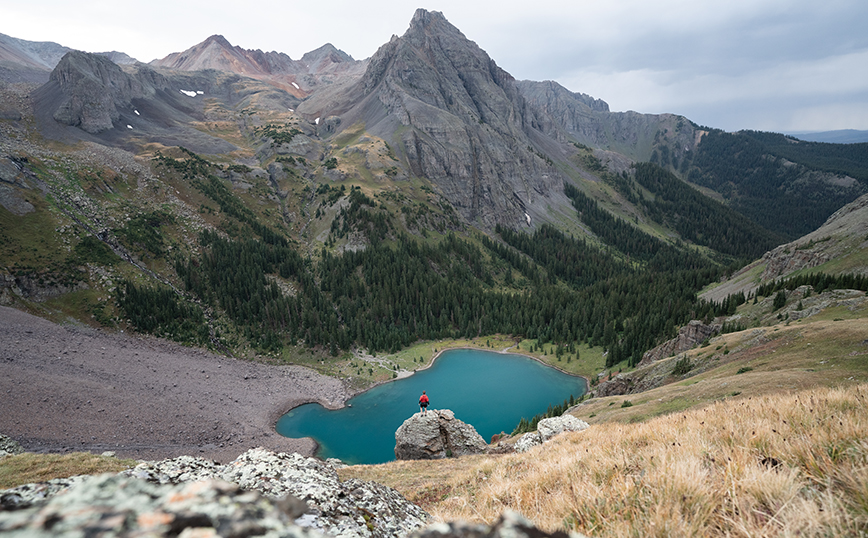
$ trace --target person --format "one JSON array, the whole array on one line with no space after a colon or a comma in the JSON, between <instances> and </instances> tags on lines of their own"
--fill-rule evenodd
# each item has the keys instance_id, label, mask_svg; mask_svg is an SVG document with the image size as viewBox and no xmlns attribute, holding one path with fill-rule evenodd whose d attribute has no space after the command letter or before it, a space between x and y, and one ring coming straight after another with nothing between
<instances>
[{"instance_id":1,"label":"person","mask_svg":"<svg viewBox=\"0 0 868 538\"><path fill-rule=\"evenodd\" d=\"M429 404L429 399L424 390L423 389L423 393L421 396L419 400L420 410L422 414L425 414L428 406Z\"/></svg>"}]
</instances>

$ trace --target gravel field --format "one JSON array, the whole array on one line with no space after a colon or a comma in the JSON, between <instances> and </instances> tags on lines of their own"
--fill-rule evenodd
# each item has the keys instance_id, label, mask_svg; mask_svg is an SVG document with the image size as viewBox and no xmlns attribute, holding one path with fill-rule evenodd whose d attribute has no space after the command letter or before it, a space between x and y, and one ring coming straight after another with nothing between
<instances>
[{"instance_id":1,"label":"gravel field","mask_svg":"<svg viewBox=\"0 0 868 538\"><path fill-rule=\"evenodd\" d=\"M316 401L328 407L339 407L352 394L341 382L300 366L272 366L228 358L154 338L110 333L86 327L59 325L8 307L0 307L0 431L18 441L28 452L113 451L120 457L154 460L187 455L200 456L226 463L253 447L312 455L316 447L311 439L287 439L276 433L273 426L281 414L301 403Z\"/></svg>"}]
</instances>

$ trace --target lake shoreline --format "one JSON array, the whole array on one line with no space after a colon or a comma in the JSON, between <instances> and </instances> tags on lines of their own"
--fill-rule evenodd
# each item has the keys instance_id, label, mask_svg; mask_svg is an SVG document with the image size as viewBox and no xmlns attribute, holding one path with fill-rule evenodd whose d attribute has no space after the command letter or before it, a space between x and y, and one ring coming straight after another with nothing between
<instances>
[{"instance_id":1,"label":"lake shoreline","mask_svg":"<svg viewBox=\"0 0 868 538\"><path fill-rule=\"evenodd\" d=\"M373 399L366 397L358 401L362 413L366 413L372 401L377 401L382 407L384 394L402 393L399 400L386 400L388 409L407 409L414 396L407 394L407 388L412 392L421 392L425 388L445 395L444 404L447 408L459 411L464 404L464 413L468 413L467 397L457 396L477 394L478 390L494 390L494 394L536 394L533 405L521 404L515 409L510 403L505 406L507 420L539 412L555 402L546 401L539 405L540 394L545 401L558 394L558 404L560 396L569 397L573 395L580 397L587 393L591 385L586 376L565 371L536 357L511 351L512 346L499 350L457 345L445 347L434 352L428 361L415 370L398 370L398 377L382 380L361 390L354 391L346 390L346 399L326 405L313 399L302 401L296 400L271 416L274 431L291 439L305 439L315 445L314 452L320 458L335 457L343 459L347 457L354 461L356 457L335 448L339 443L333 436L332 430L314 425L333 420L325 418L330 415L326 410L334 411L353 407L349 400L369 393L375 389L382 388L388 383L401 379L409 379L416 373L431 369L446 352L465 352L487 358L483 364L475 361L466 364L479 366L465 370L458 356L450 357L450 368L431 378L432 387L427 386L427 379L401 388L387 389L385 393L377 392ZM345 433L353 430L355 422L342 423L339 417L348 415L335 415L339 430ZM285 417L289 413L307 403L319 403L319 406L306 408L301 414ZM405 418L402 411L395 416L391 414L389 430L393 421L396 429ZM492 426L490 422L477 417L472 423L478 420L483 428ZM529 362L512 362L520 359L532 359L536 367L531 367ZM501 379L493 385L487 372ZM502 429L502 416L493 426ZM314 438L321 439L329 448L322 447ZM499 396L494 396L494 401L505 403ZM348 411L358 420L362 415ZM479 404L471 402L471 408L478 409ZM530 372L551 372L545 375ZM448 381L443 385L443 374ZM490 401L487 395L483 401ZM524 363L524 367L514 366ZM470 411L469 416L473 416L474 412ZM382 444L377 450L382 451ZM531 400L524 400L529 404Z\"/></svg>"}]
</instances>

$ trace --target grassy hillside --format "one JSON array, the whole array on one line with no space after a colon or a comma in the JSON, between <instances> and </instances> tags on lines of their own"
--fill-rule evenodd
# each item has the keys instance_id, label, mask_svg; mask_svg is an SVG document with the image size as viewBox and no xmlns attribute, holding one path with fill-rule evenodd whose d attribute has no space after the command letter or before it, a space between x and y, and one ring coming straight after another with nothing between
<instances>
[{"instance_id":1,"label":"grassy hillside","mask_svg":"<svg viewBox=\"0 0 868 538\"><path fill-rule=\"evenodd\" d=\"M666 373L663 385L642 393L589 399L569 412L593 425L584 432L564 435L526 454L470 457L437 461L402 461L373 466L352 466L339 471L341 476L374 480L390 485L440 518L491 521L507 508L518 510L548 530L576 530L593 536L684 535L850 535L868 530L867 446L868 426L868 301L863 293L842 293L839 302L810 317L721 335L692 350L653 365ZM686 358L691 365L684 374L675 370L678 362ZM762 306L742 305L742 314Z\"/></svg>"}]
</instances>

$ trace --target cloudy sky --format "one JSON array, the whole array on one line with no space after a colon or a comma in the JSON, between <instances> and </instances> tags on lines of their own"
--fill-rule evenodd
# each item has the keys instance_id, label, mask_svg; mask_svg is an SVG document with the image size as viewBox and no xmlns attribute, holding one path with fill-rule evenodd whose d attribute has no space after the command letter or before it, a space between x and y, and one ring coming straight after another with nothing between
<instances>
[{"instance_id":1,"label":"cloudy sky","mask_svg":"<svg viewBox=\"0 0 868 538\"><path fill-rule=\"evenodd\" d=\"M392 0L261 1L199 0L132 2L112 0L0 0L0 33L32 41L51 41L90 52L119 50L145 62L191 47L213 34L222 34L234 45L249 49L284 52L295 58L328 42L359 59L369 57L394 34L403 35L417 6L440 12L517 79L555 80L569 89L606 100L613 111L635 110L646 113L672 112L684 115L699 124L729 130L756 129L786 132L868 128L868 3L864 0L604 0L536 0L532 2L508 0L435 0L425 5Z\"/></svg>"}]
</instances>

